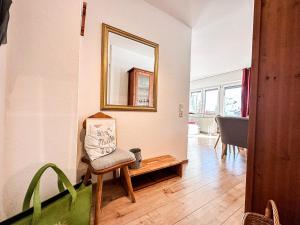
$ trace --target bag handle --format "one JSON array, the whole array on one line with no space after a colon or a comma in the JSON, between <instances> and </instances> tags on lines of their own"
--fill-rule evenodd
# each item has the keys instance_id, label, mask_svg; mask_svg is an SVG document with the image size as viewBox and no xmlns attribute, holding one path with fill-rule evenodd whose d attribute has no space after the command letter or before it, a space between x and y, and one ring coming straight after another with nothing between
<instances>
[{"instance_id":1,"label":"bag handle","mask_svg":"<svg viewBox=\"0 0 300 225\"><path fill-rule=\"evenodd\" d=\"M67 188L72 198L71 207L74 207L77 196L77 193L73 186L65 175L62 170L59 169L56 165L52 163L48 163L37 171L37 172L34 176L29 186L24 199L23 206L23 211L24 211L30 208L30 201L33 194L33 206L34 210L32 220L32 225L38 224L37 223L41 215L41 210L40 189L40 181L41 177L45 171L49 168L51 168L57 173L58 177L58 183L59 189L60 191L64 190L63 185Z\"/></svg>"},{"instance_id":2,"label":"bag handle","mask_svg":"<svg viewBox=\"0 0 300 225\"><path fill-rule=\"evenodd\" d=\"M274 201L273 200L269 200L267 204L267 206L265 212L265 216L270 219L273 219L274 225L280 225L279 216L278 210L276 205Z\"/></svg>"}]
</instances>

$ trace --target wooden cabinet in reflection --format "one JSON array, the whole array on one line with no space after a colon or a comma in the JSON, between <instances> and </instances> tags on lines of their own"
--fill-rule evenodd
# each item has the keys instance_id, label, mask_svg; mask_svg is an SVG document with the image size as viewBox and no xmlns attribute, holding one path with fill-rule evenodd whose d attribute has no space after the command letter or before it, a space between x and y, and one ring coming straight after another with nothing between
<instances>
[{"instance_id":1,"label":"wooden cabinet in reflection","mask_svg":"<svg viewBox=\"0 0 300 225\"><path fill-rule=\"evenodd\" d=\"M153 91L154 73L152 72L136 68L132 68L132 69L128 71L129 75L128 90L128 105L131 106L146 106L153 107Z\"/></svg>"}]
</instances>

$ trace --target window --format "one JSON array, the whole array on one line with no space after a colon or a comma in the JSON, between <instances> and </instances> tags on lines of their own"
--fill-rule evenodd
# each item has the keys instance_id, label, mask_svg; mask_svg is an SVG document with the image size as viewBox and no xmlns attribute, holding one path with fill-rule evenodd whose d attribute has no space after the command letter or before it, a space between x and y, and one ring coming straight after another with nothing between
<instances>
[{"instance_id":1,"label":"window","mask_svg":"<svg viewBox=\"0 0 300 225\"><path fill-rule=\"evenodd\" d=\"M219 89L210 89L205 91L205 114L216 114L218 113L219 99Z\"/></svg>"},{"instance_id":2,"label":"window","mask_svg":"<svg viewBox=\"0 0 300 225\"><path fill-rule=\"evenodd\" d=\"M190 112L195 113L201 113L202 109L202 91L198 91L196 92L192 92L190 98Z\"/></svg>"},{"instance_id":3,"label":"window","mask_svg":"<svg viewBox=\"0 0 300 225\"><path fill-rule=\"evenodd\" d=\"M232 116L237 117L241 116L241 86L234 86L230 87L225 87L224 92L224 116Z\"/></svg>"},{"instance_id":4,"label":"window","mask_svg":"<svg viewBox=\"0 0 300 225\"><path fill-rule=\"evenodd\" d=\"M207 87L195 90L190 93L190 107L189 109L191 113L202 114L202 116L214 116L218 114L222 115L227 116L239 117L241 113L241 91L242 87L240 82L232 82L225 85Z\"/></svg>"}]
</instances>

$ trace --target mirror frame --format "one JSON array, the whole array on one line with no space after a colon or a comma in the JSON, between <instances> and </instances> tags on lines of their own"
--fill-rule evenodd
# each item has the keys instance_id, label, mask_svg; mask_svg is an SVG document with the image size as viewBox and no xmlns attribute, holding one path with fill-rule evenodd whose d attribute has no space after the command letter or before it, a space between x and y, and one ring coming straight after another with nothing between
<instances>
[{"instance_id":1,"label":"mirror frame","mask_svg":"<svg viewBox=\"0 0 300 225\"><path fill-rule=\"evenodd\" d=\"M155 43L140 37L104 23L102 23L102 44L101 49L102 53L101 72L101 81L100 88L101 86L100 101L100 110L121 111L140 111L153 112L157 112L157 101L158 71L159 49L159 45ZM108 73L107 75L108 69L108 36L110 32L132 40L149 46L154 48L155 57L154 68L153 96L153 107L143 106L136 106L116 105L108 104L107 99L107 87Z\"/></svg>"}]
</instances>

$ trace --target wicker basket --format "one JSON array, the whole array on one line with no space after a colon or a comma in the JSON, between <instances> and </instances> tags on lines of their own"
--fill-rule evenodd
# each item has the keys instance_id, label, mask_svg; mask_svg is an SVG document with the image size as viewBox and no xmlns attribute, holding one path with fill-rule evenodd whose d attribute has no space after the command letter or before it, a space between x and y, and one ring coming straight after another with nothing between
<instances>
[{"instance_id":1,"label":"wicker basket","mask_svg":"<svg viewBox=\"0 0 300 225\"><path fill-rule=\"evenodd\" d=\"M273 200L269 200L266 208L265 215L261 215L256 213L246 213L243 219L243 225L280 225L278 211L275 203Z\"/></svg>"}]
</instances>

